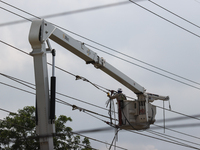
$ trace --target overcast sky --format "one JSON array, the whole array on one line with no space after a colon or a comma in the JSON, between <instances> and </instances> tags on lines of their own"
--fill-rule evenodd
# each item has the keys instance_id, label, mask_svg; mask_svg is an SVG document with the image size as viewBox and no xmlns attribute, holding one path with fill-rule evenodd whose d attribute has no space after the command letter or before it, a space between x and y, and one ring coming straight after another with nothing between
<instances>
[{"instance_id":1,"label":"overcast sky","mask_svg":"<svg viewBox=\"0 0 200 150\"><path fill-rule=\"evenodd\" d=\"M123 5L90 11L56 17L46 18L46 20L52 23L106 46L132 57L180 76L191 80L200 83L200 71L199 67L200 61L199 57L200 55L200 0L152 0L156 3L176 14L191 22L189 23L160 8L147 0L136 3L144 7L142 8L130 2ZM154 68L93 43L85 39L65 31L68 34L74 38L85 43L90 44L104 51L134 63L134 65L92 48L90 49L94 51L101 57L141 85L149 92L171 97L170 98L171 107L174 111L189 115L194 115L199 114L200 98L200 85L185 80ZM117 90L118 87L122 87L125 94L132 97L136 98L135 94L120 83L116 81L102 71L95 68L91 65L87 65L83 60L71 53L54 42L50 40L52 48L56 49L56 65L76 75L82 76L94 83L112 90ZM111 0L67 0L47 1L31 0L27 1L23 0L7 0L6 2L14 6L30 13L36 16L43 16L82 9L86 8L114 3L123 1ZM31 22L27 21L17 24L8 25L3 24L24 19L9 12L2 9L2 7L26 18L34 18L1 2L0 3L0 40L10 44L28 53L32 51L28 38ZM108 100L107 95L90 84L80 80L76 81L75 77L56 69L57 85L57 92L106 108L105 102ZM6 45L0 42L0 72L35 84L34 73L33 58ZM117 145L126 149L149 150L166 150L170 149L183 150L190 149L126 131L120 131L118 137ZM35 105L35 96L1 84L0 87L0 108L15 112L25 106L30 106ZM106 127L107 125L101 121L95 118L77 110L72 111L71 107L57 103L56 110L56 115L65 115L72 118L74 122L66 124L76 131L101 127ZM67 102L96 112L108 116L107 111L79 102L69 98L63 97L57 95L57 97ZM111 143L114 136L114 131L109 132L95 133L85 135L107 142ZM199 127L190 127L186 128L176 128L175 130L195 136L200 138ZM0 82L6 83L24 89L34 92L34 91L0 75ZM165 134L200 143L196 138L191 138L166 130ZM102 150L106 150L110 146L90 140L92 147ZM192 118L183 121L166 123L166 125L175 124L200 123ZM165 111L165 118L182 117L180 114ZM163 119L163 110L157 107L157 111L156 120ZM9 114L2 111L0 114L0 120ZM157 137L144 131L138 133ZM162 101L152 103L162 107ZM48 53L48 62L51 62L51 55ZM49 73L49 78L51 75L51 67L48 65ZM162 129L156 131L164 134ZM164 107L168 108L168 103L166 102ZM136 66L138 65L145 67L146 69ZM150 12L144 9L145 8L151 11Z\"/></svg>"}]
</instances>

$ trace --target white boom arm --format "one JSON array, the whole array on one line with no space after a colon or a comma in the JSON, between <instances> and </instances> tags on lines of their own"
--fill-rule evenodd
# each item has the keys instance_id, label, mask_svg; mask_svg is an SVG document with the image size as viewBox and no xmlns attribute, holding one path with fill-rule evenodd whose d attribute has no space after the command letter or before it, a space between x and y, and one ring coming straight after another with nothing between
<instances>
[{"instance_id":1,"label":"white boom arm","mask_svg":"<svg viewBox=\"0 0 200 150\"><path fill-rule=\"evenodd\" d=\"M33 47L37 46L37 42L40 46L40 42L44 42L45 41L49 38L54 41L68 50L81 58L86 61L87 64L92 63L95 67L100 69L112 77L137 94L143 94L145 91L145 89L133 80L114 67L108 63L102 58L101 58L94 52L88 48L82 43L74 39L62 31L51 24L43 20L35 20L37 21L33 21L30 32L30 35L36 35L30 37L30 41L34 41L34 43L31 43L32 47ZM36 42L35 40L31 40L33 38L37 38L40 37L40 40ZM35 32L37 31L38 33Z\"/></svg>"}]
</instances>

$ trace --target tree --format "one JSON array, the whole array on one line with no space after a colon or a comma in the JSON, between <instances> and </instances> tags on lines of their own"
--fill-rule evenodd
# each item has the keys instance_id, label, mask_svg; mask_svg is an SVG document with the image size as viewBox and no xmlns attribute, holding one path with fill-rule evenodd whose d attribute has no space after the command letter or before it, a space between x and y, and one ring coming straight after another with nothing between
<instances>
[{"instance_id":1,"label":"tree","mask_svg":"<svg viewBox=\"0 0 200 150\"><path fill-rule=\"evenodd\" d=\"M35 125L35 108L32 106L27 106L22 109L18 109L18 114L13 113L9 113L7 117L0 121L0 150L22 150L26 149L31 150L35 150L39 149L39 139L34 137L37 137ZM67 150L71 149L76 150L91 150L90 142L87 138L83 138L82 142L80 136L76 136L72 134L72 128L64 126L68 121L72 121L72 119L63 115L60 115L55 121L56 131L56 135L53 140L54 140L54 148L57 150Z\"/></svg>"}]
</instances>

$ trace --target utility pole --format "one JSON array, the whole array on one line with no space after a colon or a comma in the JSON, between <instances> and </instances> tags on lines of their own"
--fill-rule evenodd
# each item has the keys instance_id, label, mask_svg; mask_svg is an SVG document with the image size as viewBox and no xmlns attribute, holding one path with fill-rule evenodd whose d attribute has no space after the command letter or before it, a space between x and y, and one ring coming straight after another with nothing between
<instances>
[{"instance_id":1,"label":"utility pole","mask_svg":"<svg viewBox=\"0 0 200 150\"><path fill-rule=\"evenodd\" d=\"M30 54L33 56L34 62L35 79L36 87L36 105L37 111L36 109L37 114L36 129L36 133L40 136L39 140L40 144L40 149L43 150L52 150L54 149L53 142L53 138L51 135L56 132L55 131L55 126L54 121L50 118L51 114L50 105L49 86L48 79L47 62L46 57L47 51L44 38L42 32L43 34L43 29L41 25L42 20L36 20L38 21L33 21L31 27L29 35L29 41L31 45L33 50Z\"/></svg>"}]
</instances>

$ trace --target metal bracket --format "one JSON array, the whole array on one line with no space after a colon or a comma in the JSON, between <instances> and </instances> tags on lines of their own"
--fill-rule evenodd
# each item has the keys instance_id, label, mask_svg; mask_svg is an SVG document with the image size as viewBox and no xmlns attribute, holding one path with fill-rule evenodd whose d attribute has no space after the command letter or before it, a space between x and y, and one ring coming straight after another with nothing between
<instances>
[{"instance_id":1,"label":"metal bracket","mask_svg":"<svg viewBox=\"0 0 200 150\"><path fill-rule=\"evenodd\" d=\"M99 69L100 68L104 66L105 66L105 60L102 56L101 59L98 55L97 57L97 62L94 63L95 68Z\"/></svg>"}]
</instances>

